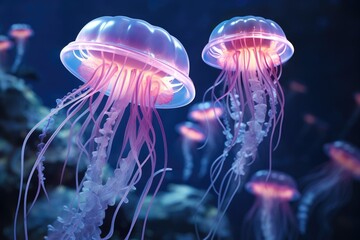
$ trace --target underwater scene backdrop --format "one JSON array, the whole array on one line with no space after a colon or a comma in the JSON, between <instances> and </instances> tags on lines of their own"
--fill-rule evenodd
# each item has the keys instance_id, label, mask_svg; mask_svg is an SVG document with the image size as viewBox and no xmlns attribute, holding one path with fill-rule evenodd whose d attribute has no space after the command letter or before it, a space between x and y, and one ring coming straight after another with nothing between
<instances>
[{"instance_id":1,"label":"underwater scene backdrop","mask_svg":"<svg viewBox=\"0 0 360 240\"><path fill-rule=\"evenodd\" d=\"M48 1L0 0L0 197L0 239L132 239L181 240L204 239L360 239L360 76L359 72L360 8L357 1L326 0L322 1L248 0L184 0L82 1L54 0Z\"/></svg>"}]
</instances>

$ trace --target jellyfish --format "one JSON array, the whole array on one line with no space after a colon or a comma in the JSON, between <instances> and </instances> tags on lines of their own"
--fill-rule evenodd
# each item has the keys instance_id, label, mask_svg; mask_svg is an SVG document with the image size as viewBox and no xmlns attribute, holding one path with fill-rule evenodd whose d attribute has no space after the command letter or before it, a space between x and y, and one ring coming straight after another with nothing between
<instances>
[{"instance_id":1,"label":"jellyfish","mask_svg":"<svg viewBox=\"0 0 360 240\"><path fill-rule=\"evenodd\" d=\"M16 40L16 56L13 64L11 70L12 73L16 73L22 61L24 54L25 50L25 46L28 38L32 36L34 33L30 25L26 24L13 24L10 29L9 31L9 35Z\"/></svg>"},{"instance_id":2,"label":"jellyfish","mask_svg":"<svg viewBox=\"0 0 360 240\"><path fill-rule=\"evenodd\" d=\"M292 177L282 172L262 170L256 172L245 186L247 191L255 195L256 199L254 204L244 220L244 233L247 234L245 238L260 240L270 240L295 239L297 235L297 227L295 219L290 207L289 202L298 199L300 195L295 182Z\"/></svg>"},{"instance_id":3,"label":"jellyfish","mask_svg":"<svg viewBox=\"0 0 360 240\"><path fill-rule=\"evenodd\" d=\"M0 36L0 72L4 72L6 58L6 54L7 50L8 50L12 47L12 43L7 36L1 35Z\"/></svg>"},{"instance_id":4,"label":"jellyfish","mask_svg":"<svg viewBox=\"0 0 360 240\"><path fill-rule=\"evenodd\" d=\"M193 155L192 151L194 151L195 145L197 143L203 143L206 138L205 131L198 125L192 122L187 121L179 124L176 126L176 130L182 135L182 150L184 158L183 180L186 181L189 179L192 174L193 169L194 165L193 160Z\"/></svg>"},{"instance_id":5,"label":"jellyfish","mask_svg":"<svg viewBox=\"0 0 360 240\"><path fill-rule=\"evenodd\" d=\"M219 219L229 206L234 196L241 186L241 177L246 174L246 169L256 158L258 146L269 133L269 163L271 167L272 152L280 141L281 128L284 112L284 95L279 81L282 71L282 65L292 56L294 49L292 45L287 39L283 31L279 25L271 20L253 16L244 17L237 17L224 21L215 27L210 36L209 41L202 53L202 58L208 65L222 70L212 87L208 89L205 95L210 94L213 103L223 102L224 106L223 132L226 138L223 153L213 161L210 171L211 179L209 190L213 189L218 196ZM231 164L224 164L230 152L236 152ZM277 128L279 136L275 145L273 139Z\"/></svg>"},{"instance_id":6,"label":"jellyfish","mask_svg":"<svg viewBox=\"0 0 360 240\"><path fill-rule=\"evenodd\" d=\"M202 102L194 105L190 108L188 116L191 120L199 122L206 131L206 146L204 150L204 153L200 160L200 167L198 175L200 179L205 176L207 172L208 168L209 162L215 151L216 150L217 142L216 140L220 138L218 134L219 130L219 122L221 117L223 113L223 107L219 104L214 105L212 102Z\"/></svg>"},{"instance_id":7,"label":"jellyfish","mask_svg":"<svg viewBox=\"0 0 360 240\"><path fill-rule=\"evenodd\" d=\"M298 94L305 94L307 91L307 86L302 83L294 80L289 83L289 89L291 92L289 93L293 95Z\"/></svg>"},{"instance_id":8,"label":"jellyfish","mask_svg":"<svg viewBox=\"0 0 360 240\"><path fill-rule=\"evenodd\" d=\"M47 196L45 185L46 152L52 142L61 129L66 128L70 130L69 143L74 140L75 144L68 144L67 156L76 148L81 153L75 158L80 163L84 157L90 162L82 179L77 175L75 180L77 196L72 203L64 207L63 213L53 224L49 225L47 239L110 239L114 232L115 223L119 210L128 200L129 191L135 191L140 193L129 229L124 238L129 239L146 196L151 191L155 197L167 169L167 146L164 129L157 109L176 108L187 104L193 100L195 93L195 88L189 76L189 63L187 54L181 43L164 29L152 25L142 20L121 16L104 16L91 21L82 28L76 39L63 48L60 54L61 62L71 73L84 82L80 87L71 91L61 99L57 99L57 106L28 133L24 141L21 154L21 179L25 178L23 171L25 158L25 152L29 139L36 129L42 126L42 132L39 137L38 154L36 161L24 184L24 192L22 194L23 180L20 184L20 191L15 220L14 236L16 240L16 226L21 204L24 217L24 238L28 239L26 217L42 191ZM103 223L108 208L112 208L111 223L107 231L102 233L100 227ZM102 171L108 162L114 167L113 175L106 180L102 181ZM66 109L66 118L59 124L55 124L54 119L58 112ZM159 163L155 143L162 143L163 159ZM38 180L37 190L34 194L30 194L30 186L36 175ZM146 219L141 230L141 238L144 238ZM71 161L67 157L61 173L65 172L66 162ZM119 150L112 146L116 143L120 143ZM160 136L154 131L157 123ZM137 184L140 180L146 184ZM48 134L53 127L53 134ZM147 207L146 216L150 213Z\"/></svg>"},{"instance_id":9,"label":"jellyfish","mask_svg":"<svg viewBox=\"0 0 360 240\"><path fill-rule=\"evenodd\" d=\"M298 216L299 229L302 234L306 234L309 218L316 207L320 223L324 223L323 228L317 230L318 233L329 232L330 229L327 220L337 209L345 204L349 200L351 191L351 185L352 179L360 180L360 150L349 143L342 141L336 141L324 145L324 150L330 159L331 161L323 166L323 167L307 177L308 183L299 204L297 218Z\"/></svg>"}]
</instances>

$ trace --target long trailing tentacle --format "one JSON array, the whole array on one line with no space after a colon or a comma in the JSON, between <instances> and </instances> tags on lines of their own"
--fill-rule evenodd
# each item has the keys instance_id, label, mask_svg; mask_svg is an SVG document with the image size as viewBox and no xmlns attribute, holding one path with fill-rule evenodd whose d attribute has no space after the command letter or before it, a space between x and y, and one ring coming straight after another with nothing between
<instances>
[{"instance_id":1,"label":"long trailing tentacle","mask_svg":"<svg viewBox=\"0 0 360 240\"><path fill-rule=\"evenodd\" d=\"M348 186L349 181L346 174L344 174L343 170L334 165L330 164L319 171L308 177L308 186L305 190L298 206L297 219L298 219L299 229L301 234L306 234L309 218L315 206L318 206L320 213L322 210L323 218L327 217L328 213L332 211L342 205L347 200L349 187ZM325 226L326 224L326 219L321 219Z\"/></svg>"},{"instance_id":2,"label":"long trailing tentacle","mask_svg":"<svg viewBox=\"0 0 360 240\"><path fill-rule=\"evenodd\" d=\"M69 98L70 94L69 94L58 104L56 108L51 109L50 113L46 116L38 123L31 129L25 138L21 149L20 172L20 183L18 199L14 220L14 239L18 238L17 237L17 222L19 214L20 208L23 198L22 194L24 183L24 172L25 152L27 144L30 138L35 131L43 124L55 115L62 109L87 97L87 95L91 90L86 88L88 86L83 86L78 89L74 94L75 98ZM27 229L26 216L27 212L26 207L26 202L23 202L24 206L24 231L25 239L28 239ZM42 149L38 155L37 159L35 162L33 170L37 169L42 157L45 150L45 144Z\"/></svg>"}]
</instances>

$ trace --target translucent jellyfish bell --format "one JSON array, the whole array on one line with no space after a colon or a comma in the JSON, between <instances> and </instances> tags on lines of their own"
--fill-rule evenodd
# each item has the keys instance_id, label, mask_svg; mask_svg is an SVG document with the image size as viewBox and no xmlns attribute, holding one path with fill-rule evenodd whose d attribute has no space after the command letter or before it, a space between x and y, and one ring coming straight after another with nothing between
<instances>
[{"instance_id":1,"label":"translucent jellyfish bell","mask_svg":"<svg viewBox=\"0 0 360 240\"><path fill-rule=\"evenodd\" d=\"M299 229L302 234L307 235L308 229L312 227L309 223L309 218L314 215L318 216L318 221L322 223L321 227L317 226L316 233L320 236L327 238L330 233L331 235L331 228L328 220L329 216L337 210L347 202L351 196L351 183L353 179L360 180L360 149L349 143L342 141L336 141L324 145L324 152L327 154L331 161L327 163L319 170L307 176L308 181L299 205L298 210Z\"/></svg>"},{"instance_id":2,"label":"translucent jellyfish bell","mask_svg":"<svg viewBox=\"0 0 360 240\"><path fill-rule=\"evenodd\" d=\"M21 40L25 40L32 36L33 35L33 31L30 25L26 24L13 24L10 29L9 31L9 35L15 39L19 41Z\"/></svg>"},{"instance_id":3,"label":"translucent jellyfish bell","mask_svg":"<svg viewBox=\"0 0 360 240\"><path fill-rule=\"evenodd\" d=\"M193 152L195 149L195 144L204 142L206 138L206 134L202 127L192 122L185 122L178 124L176 127L177 132L182 135L182 150L184 158L183 180L186 181L191 177L193 170L194 165L193 158Z\"/></svg>"},{"instance_id":4,"label":"translucent jellyfish bell","mask_svg":"<svg viewBox=\"0 0 360 240\"><path fill-rule=\"evenodd\" d=\"M222 116L224 111L223 108L220 103L214 104L211 102L203 102L195 104L190 108L188 116L191 120L196 121L197 121L203 124L207 122L208 121L213 121L218 119Z\"/></svg>"},{"instance_id":5,"label":"translucent jellyfish bell","mask_svg":"<svg viewBox=\"0 0 360 240\"><path fill-rule=\"evenodd\" d=\"M349 173L353 178L360 180L360 150L354 146L348 143L341 141L337 141L332 143L327 144L324 146L324 150L333 162L344 171Z\"/></svg>"},{"instance_id":6,"label":"translucent jellyfish bell","mask_svg":"<svg viewBox=\"0 0 360 240\"><path fill-rule=\"evenodd\" d=\"M202 142L205 140L206 136L204 132L201 127L194 123L190 122L183 122L185 123L178 124L176 127L177 131L185 138L195 142Z\"/></svg>"},{"instance_id":7,"label":"translucent jellyfish bell","mask_svg":"<svg viewBox=\"0 0 360 240\"><path fill-rule=\"evenodd\" d=\"M284 173L272 170L269 175L269 171L265 170L260 170L262 171L257 171L246 185L246 190L259 197L269 199L273 198L277 198L286 201L290 201L299 199L300 194L297 189L296 184L292 177Z\"/></svg>"},{"instance_id":8,"label":"translucent jellyfish bell","mask_svg":"<svg viewBox=\"0 0 360 240\"><path fill-rule=\"evenodd\" d=\"M258 240L267 239L295 239L296 233L296 224L294 220L295 219L288 203L290 201L297 200L300 196L295 182L292 177L282 172L262 170L255 173L246 185L246 190L255 195L256 199L254 204L246 216L244 228L244 239L254 239Z\"/></svg>"},{"instance_id":9,"label":"translucent jellyfish bell","mask_svg":"<svg viewBox=\"0 0 360 240\"><path fill-rule=\"evenodd\" d=\"M245 16L243 17L235 17L218 24L212 32L210 36L209 42L205 47L202 53L202 57L205 62L211 66L221 69L229 69L234 70L239 67L237 63L232 60L233 54L240 51L241 54L248 54L241 51L243 50L260 48L275 65L279 65L290 59L294 52L294 47L287 39L281 27L274 21L260 17L254 16ZM244 63L243 67L254 68L257 64L255 61L256 57L252 52L248 52L251 56L249 63Z\"/></svg>"},{"instance_id":10,"label":"translucent jellyfish bell","mask_svg":"<svg viewBox=\"0 0 360 240\"><path fill-rule=\"evenodd\" d=\"M195 88L189 76L189 63L187 54L181 43L174 37L161 28L153 26L142 20L134 19L122 16L114 17L103 17L96 19L85 25L78 35L75 41L67 45L61 52L60 57L65 67L73 74L81 80L88 83L90 79L98 77L101 73L97 70L101 64L115 65L118 64L124 67L117 70L119 74L131 71L131 69L137 69L142 70L144 76L151 76L153 81L151 91L160 91L159 95L155 105L158 108L174 108L184 106L193 100L195 96ZM111 82L109 87L113 89L119 75L114 74L107 80ZM123 79L124 87L132 85L128 79ZM96 72L96 76L91 75ZM106 92L109 94L110 90Z\"/></svg>"},{"instance_id":11,"label":"translucent jellyfish bell","mask_svg":"<svg viewBox=\"0 0 360 240\"><path fill-rule=\"evenodd\" d=\"M81 161L86 157L90 163L82 180L77 175L76 182L77 196L73 204L65 207L63 213L53 224L49 225L47 239L76 239L80 240L97 239L110 239L114 233L116 217L120 209L129 201L128 196L130 192L136 190L141 196L135 206L128 232L124 233L125 239L129 239L136 223L145 198L151 191L154 197L159 189L167 170L167 146L164 129L157 108L173 108L185 105L193 100L195 93L194 85L189 77L189 63L187 53L179 41L163 29L152 25L142 20L122 16L110 17L99 17L85 25L78 35L75 41L66 46L60 53L61 61L67 69L84 83L78 88L71 91L61 99L56 100L57 106L29 132L24 141L22 149L21 168L23 172L27 142L36 129L44 125L42 132L39 137L38 153L36 161L28 177L23 197L20 190L15 220L14 236L16 240L16 224L21 203L23 206L25 240L28 239L26 216L36 201L42 189L46 195L44 162L47 150L60 130L69 128L69 143L76 140L76 144L67 145L67 157L64 161L63 175L67 161ZM29 190L33 179L37 172L38 179L37 193L28 210ZM66 118L52 132L53 119L59 111L66 109ZM110 159L115 162L113 175L104 181L101 176ZM110 227L104 235L101 227L109 208L113 208ZM159 164L157 160L156 143L163 143L163 157ZM147 207L140 239L144 239L146 219L150 211ZM69 159L74 147L79 153L76 159ZM113 150L113 141L120 144L116 151ZM155 132L154 124L159 124ZM126 126L126 130L121 130L121 126ZM22 178L20 188L24 188ZM145 184L139 186L139 181ZM145 182L139 179L146 178ZM160 132L160 136L155 136Z\"/></svg>"}]
</instances>

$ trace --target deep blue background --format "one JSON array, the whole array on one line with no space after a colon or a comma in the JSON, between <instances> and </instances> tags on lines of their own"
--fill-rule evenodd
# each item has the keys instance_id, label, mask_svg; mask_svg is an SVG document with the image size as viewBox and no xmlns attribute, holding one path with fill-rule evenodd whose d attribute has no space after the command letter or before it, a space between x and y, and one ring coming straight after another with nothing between
<instances>
[{"instance_id":1,"label":"deep blue background","mask_svg":"<svg viewBox=\"0 0 360 240\"><path fill-rule=\"evenodd\" d=\"M274 168L285 171L299 180L322 162L326 162L327 158L322 151L322 143L336 140L357 106L353 99L353 94L360 91L360 46L360 9L356 0L343 1L339 0L305 0L301 1L281 0L221 0L184 0L180 1L162 0L106 0L102 1L46 0L31 1L19 0L0 0L0 34L6 34L12 23L29 23L36 33L29 41L23 66L31 69L36 72L38 78L28 82L39 95L46 105L55 106L55 98L59 98L81 83L63 67L59 59L59 54L62 48L74 39L84 24L97 17L107 15L123 15L144 20L154 25L162 27L181 41L188 53L191 66L190 75L198 92L194 102L201 101L203 94L220 72L208 66L201 60L201 53L213 28L222 21L235 16L256 15L271 19L280 25L295 48L295 55L284 65L281 80L285 93L289 94L287 86L293 79L307 85L307 93L292 99L286 107L283 138L280 147L274 154ZM355 182L352 201L341 209L333 222L334 230L333 239L355 239L359 236L360 222L360 190L359 183ZM174 125L186 119L188 107L167 111L164 123L167 132L169 148L174 150L178 145L178 136L174 130ZM234 204L231 219L234 223L234 231L239 227L242 216L251 203L252 197L246 193L242 193L243 201L239 196L234 200L242 203L244 207ZM304 139L299 139L300 131L304 126L303 117L304 113L311 113L320 119L325 129L311 128ZM360 125L358 120L350 133L343 138L360 148ZM170 165L181 172L181 157L170 155ZM260 162L253 168L267 168L267 161ZM266 155L266 150L259 155Z\"/></svg>"}]
</instances>

